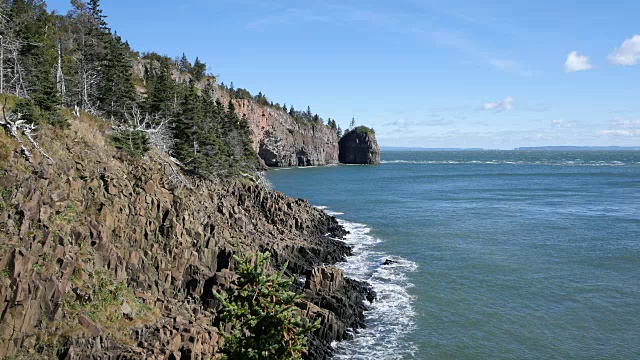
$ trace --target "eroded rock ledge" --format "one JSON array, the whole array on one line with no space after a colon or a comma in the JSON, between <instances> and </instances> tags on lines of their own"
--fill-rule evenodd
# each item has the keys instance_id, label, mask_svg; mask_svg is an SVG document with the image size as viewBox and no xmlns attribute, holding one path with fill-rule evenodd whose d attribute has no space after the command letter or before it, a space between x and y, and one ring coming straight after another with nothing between
<instances>
[{"instance_id":1,"label":"eroded rock ledge","mask_svg":"<svg viewBox=\"0 0 640 360\"><path fill-rule=\"evenodd\" d=\"M176 186L172 167L160 155L152 154L146 159L132 160L115 151L106 141L99 124L86 119L72 122L71 129L60 135L43 127L43 136L49 139L42 147L56 160L55 165L36 157L33 163L26 163L16 151L17 146L0 131L0 139L6 146L1 149L0 182L0 355L71 359L141 359L209 359L216 356L221 341L212 291L228 283L233 276L233 252L269 250L278 266L288 261L291 274L307 275L307 302L300 306L310 317L321 317L323 326L311 340L310 359L322 359L330 355L329 341L345 339L347 328L363 325L364 300L373 296L364 285L348 279L337 269L315 267L343 260L351 249L341 241L332 239L345 233L334 218L300 200L242 181L211 182L191 180L191 188Z\"/></svg>"}]
</instances>

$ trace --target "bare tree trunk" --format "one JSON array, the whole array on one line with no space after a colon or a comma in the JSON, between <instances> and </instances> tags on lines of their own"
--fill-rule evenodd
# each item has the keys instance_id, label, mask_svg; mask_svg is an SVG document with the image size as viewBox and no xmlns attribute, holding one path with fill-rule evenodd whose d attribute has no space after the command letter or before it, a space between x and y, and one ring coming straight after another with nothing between
<instances>
[{"instance_id":1,"label":"bare tree trunk","mask_svg":"<svg viewBox=\"0 0 640 360\"><path fill-rule=\"evenodd\" d=\"M65 95L66 93L66 89L64 77L64 74L62 70L62 64L61 45L61 41L59 38L58 43L58 61L56 78L58 91L61 95L62 101L64 102Z\"/></svg>"},{"instance_id":2,"label":"bare tree trunk","mask_svg":"<svg viewBox=\"0 0 640 360\"><path fill-rule=\"evenodd\" d=\"M4 93L4 37L0 35L0 93Z\"/></svg>"}]
</instances>

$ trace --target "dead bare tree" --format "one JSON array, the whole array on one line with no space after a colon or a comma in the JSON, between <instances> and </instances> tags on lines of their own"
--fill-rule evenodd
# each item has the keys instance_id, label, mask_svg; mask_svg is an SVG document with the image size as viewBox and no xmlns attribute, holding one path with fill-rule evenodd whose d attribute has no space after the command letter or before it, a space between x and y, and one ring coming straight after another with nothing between
<instances>
[{"instance_id":1,"label":"dead bare tree","mask_svg":"<svg viewBox=\"0 0 640 360\"><path fill-rule=\"evenodd\" d=\"M23 155L27 161L32 161L32 156L31 151L26 147L20 135L26 137L29 142L35 150L36 150L44 157L53 163L54 161L50 156L46 154L33 137L36 127L33 123L28 123L22 119L23 114L19 112L11 112L7 113L7 102L6 98L2 107L2 119L0 119L0 124L7 129L9 133L19 144Z\"/></svg>"},{"instance_id":2,"label":"dead bare tree","mask_svg":"<svg viewBox=\"0 0 640 360\"><path fill-rule=\"evenodd\" d=\"M19 97L28 97L27 87L24 80L24 69L20 61L20 52L22 47L29 44L19 40L12 36L11 29L11 24L7 24L8 20L4 16L0 14L0 29L4 33L0 38L0 93L5 93L5 88L13 86L16 88L13 94ZM6 82L6 75L12 76L11 81Z\"/></svg>"},{"instance_id":3,"label":"dead bare tree","mask_svg":"<svg viewBox=\"0 0 640 360\"><path fill-rule=\"evenodd\" d=\"M192 187L190 183L180 170L184 168L183 164L171 155L171 150L173 141L168 126L168 119L160 117L159 115L151 116L140 109L137 105L133 105L130 110L125 115L126 121L118 124L113 123L112 127L115 132L120 133L129 133L137 131L145 133L149 140L149 144L164 156L158 156L153 158L169 166L171 171L170 180L174 185L179 186Z\"/></svg>"},{"instance_id":4,"label":"dead bare tree","mask_svg":"<svg viewBox=\"0 0 640 360\"><path fill-rule=\"evenodd\" d=\"M4 35L0 35L0 94L4 93L4 47L5 37ZM0 4L0 29L4 32L6 25L7 20L4 14L5 8L4 4Z\"/></svg>"},{"instance_id":5,"label":"dead bare tree","mask_svg":"<svg viewBox=\"0 0 640 360\"><path fill-rule=\"evenodd\" d=\"M64 74L62 68L62 44L60 39L58 39L57 51L58 55L57 63L56 78L57 89L60 94L62 99L64 100L66 94L66 90Z\"/></svg>"},{"instance_id":6,"label":"dead bare tree","mask_svg":"<svg viewBox=\"0 0 640 360\"><path fill-rule=\"evenodd\" d=\"M5 92L4 91L4 36L0 36L0 94Z\"/></svg>"},{"instance_id":7,"label":"dead bare tree","mask_svg":"<svg viewBox=\"0 0 640 360\"><path fill-rule=\"evenodd\" d=\"M168 128L168 119L162 118L158 115L152 117L145 113L143 113L137 105L133 105L130 111L125 114L126 121L112 126L115 132L138 131L146 133L149 139L149 144L163 153L169 155L172 145L172 138Z\"/></svg>"}]
</instances>

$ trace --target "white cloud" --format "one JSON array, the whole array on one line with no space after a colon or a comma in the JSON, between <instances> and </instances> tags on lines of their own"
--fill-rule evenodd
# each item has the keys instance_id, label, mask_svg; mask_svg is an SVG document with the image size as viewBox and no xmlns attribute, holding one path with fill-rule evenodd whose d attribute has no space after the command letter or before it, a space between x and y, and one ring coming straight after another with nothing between
<instances>
[{"instance_id":1,"label":"white cloud","mask_svg":"<svg viewBox=\"0 0 640 360\"><path fill-rule=\"evenodd\" d=\"M640 60L640 35L635 35L631 38L625 39L621 46L615 49L609 56L609 61L614 64L619 65L633 65L637 64Z\"/></svg>"},{"instance_id":2,"label":"white cloud","mask_svg":"<svg viewBox=\"0 0 640 360\"><path fill-rule=\"evenodd\" d=\"M562 119L556 119L558 120L553 120L551 123L551 125L557 127L568 128L575 127L577 124L577 122L573 121L566 121Z\"/></svg>"},{"instance_id":3,"label":"white cloud","mask_svg":"<svg viewBox=\"0 0 640 360\"><path fill-rule=\"evenodd\" d=\"M452 120L440 119L424 121L414 121L403 119L399 119L391 122L385 123L384 126L395 128L391 131L396 132L408 131L416 127L445 127L456 123Z\"/></svg>"},{"instance_id":4,"label":"white cloud","mask_svg":"<svg viewBox=\"0 0 640 360\"><path fill-rule=\"evenodd\" d=\"M572 51L568 56L566 61L564 67L565 72L572 72L583 71L588 70L594 68L589 62L589 58L586 56L579 55L576 51Z\"/></svg>"},{"instance_id":5,"label":"white cloud","mask_svg":"<svg viewBox=\"0 0 640 360\"><path fill-rule=\"evenodd\" d=\"M513 101L514 101L513 97L509 96L507 97L501 101L493 103L486 103L483 105L483 109L487 111L492 110L498 112L504 111L508 111L512 110L513 106Z\"/></svg>"},{"instance_id":6,"label":"white cloud","mask_svg":"<svg viewBox=\"0 0 640 360\"><path fill-rule=\"evenodd\" d=\"M600 131L601 135L613 136L628 137L636 137L640 136L640 120L632 120L618 119L611 122L611 129L607 130Z\"/></svg>"}]
</instances>

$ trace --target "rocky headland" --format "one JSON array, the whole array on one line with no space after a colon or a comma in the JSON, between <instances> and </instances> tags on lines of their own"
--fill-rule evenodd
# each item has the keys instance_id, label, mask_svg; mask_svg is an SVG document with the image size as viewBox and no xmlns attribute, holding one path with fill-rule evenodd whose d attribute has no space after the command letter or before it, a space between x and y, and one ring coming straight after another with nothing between
<instances>
[{"instance_id":1,"label":"rocky headland","mask_svg":"<svg viewBox=\"0 0 640 360\"><path fill-rule=\"evenodd\" d=\"M267 106L261 106L252 100L242 99L233 99L238 116L247 118L251 133L254 149L265 164L270 167L291 167L324 166L338 163L338 138L335 130L324 124L318 124L297 121L283 110ZM226 103L229 96L227 92L219 91L219 97Z\"/></svg>"},{"instance_id":2,"label":"rocky headland","mask_svg":"<svg viewBox=\"0 0 640 360\"><path fill-rule=\"evenodd\" d=\"M323 359L331 356L331 342L348 338L347 329L364 326L363 311L374 296L366 285L347 278L336 268L321 266L343 260L352 250L338 239L346 234L335 219L300 199L294 199L256 184L248 179L206 180L187 177L164 155L153 151L143 158L132 158L116 150L107 139L108 123L83 113L64 131L45 126L40 129L41 145L54 161L35 154L30 162L21 155L18 143L0 130L0 355L20 358L101 359L209 359L217 357L222 338L219 332L214 291L228 285L234 274L233 254L240 252L270 251L277 267L288 261L288 275L304 277L307 282L298 284L306 299L297 306L310 319L321 319L321 327L310 339L309 359Z\"/></svg>"},{"instance_id":3,"label":"rocky headland","mask_svg":"<svg viewBox=\"0 0 640 360\"><path fill-rule=\"evenodd\" d=\"M380 148L376 139L374 130L364 126L359 126L344 134L339 143L339 161L344 164L380 164Z\"/></svg>"}]
</instances>

